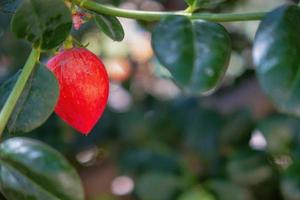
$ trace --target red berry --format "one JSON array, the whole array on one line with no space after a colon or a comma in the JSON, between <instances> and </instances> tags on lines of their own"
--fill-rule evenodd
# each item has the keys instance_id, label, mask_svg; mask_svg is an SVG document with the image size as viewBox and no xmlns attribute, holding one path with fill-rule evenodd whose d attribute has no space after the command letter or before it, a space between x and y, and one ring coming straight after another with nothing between
<instances>
[{"instance_id":1,"label":"red berry","mask_svg":"<svg viewBox=\"0 0 300 200\"><path fill-rule=\"evenodd\" d=\"M59 116L70 125L82 133L86 135L89 133L101 116L106 106L109 92L109 81L107 73L103 64L99 58L89 51L83 48L74 48L72 49L64 50L49 60L47 64L48 68L54 73L59 82L60 90L59 98L55 110L56 114Z\"/></svg>"}]
</instances>

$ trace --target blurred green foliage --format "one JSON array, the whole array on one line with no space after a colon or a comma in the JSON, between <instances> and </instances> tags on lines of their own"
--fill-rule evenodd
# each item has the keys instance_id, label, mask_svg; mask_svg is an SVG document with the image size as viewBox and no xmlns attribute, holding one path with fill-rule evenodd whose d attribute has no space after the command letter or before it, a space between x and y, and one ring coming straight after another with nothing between
<instances>
[{"instance_id":1,"label":"blurred green foliage","mask_svg":"<svg viewBox=\"0 0 300 200\"><path fill-rule=\"evenodd\" d=\"M53 114L43 126L24 136L35 138L50 144L68 157L77 167L79 171L88 171L104 158L95 158L96 162L91 166L87 166L75 157L81 152L95 146L99 150L104 149L106 162L112 163L117 169L116 175L126 175L132 178L135 184L134 191L123 199L153 200L264 200L268 199L277 200L295 200L300 199L299 164L300 153L299 142L299 128L300 120L294 117L276 113L272 108L257 116L256 111L247 103L242 106L234 106L230 109L225 111L220 107L209 104L217 99L217 105L227 105L238 98L246 102L249 97L244 97L242 93L236 92L248 81L253 82L254 75L252 63L247 56L247 52L251 47L253 30L256 26L250 30L251 23L245 23L245 26L228 24L228 29L232 38L234 52L246 62L241 66L237 66L245 69L242 74L233 78L227 77L222 87L210 97L190 97L180 94L175 97L165 99L158 95L139 88L143 81L138 77L146 78L155 76L147 71L140 71L153 63L152 68L158 67L157 63L151 59L141 65L128 51L124 53L132 66L133 72L130 79L122 83L118 83L131 97L131 106L124 110L117 110L111 105L107 108L102 118L88 137L81 136L65 124ZM16 39L9 30L10 14L1 12L0 17L0 82L4 81L18 70L24 64L29 52L29 46L26 42ZM275 0L265 3L250 1L225 1L214 10L235 10L240 11L246 8L254 10L263 3L266 9L283 2ZM79 40L83 40L86 35L93 33L95 27L90 24L85 24L81 30L74 33ZM167 9L174 9L173 5L185 6L183 1L155 1ZM122 199L107 191L92 199L105 200ZM120 43L107 44L105 36L101 35L98 46L105 47L112 45L123 45ZM103 48L100 53L104 58L112 56ZM139 24L137 29L141 33L145 33L145 27L150 27ZM152 85L164 79L152 79L147 85ZM116 0L107 2L117 5L126 1ZM251 98L259 100L255 103L260 104L258 94L253 93ZM50 55L43 55L45 61ZM125 101L123 95L118 101ZM85 183L87 187L95 183ZM14 136L6 134L7 138ZM229 67L240 64L234 63ZM111 48L116 51L120 49Z\"/></svg>"}]
</instances>

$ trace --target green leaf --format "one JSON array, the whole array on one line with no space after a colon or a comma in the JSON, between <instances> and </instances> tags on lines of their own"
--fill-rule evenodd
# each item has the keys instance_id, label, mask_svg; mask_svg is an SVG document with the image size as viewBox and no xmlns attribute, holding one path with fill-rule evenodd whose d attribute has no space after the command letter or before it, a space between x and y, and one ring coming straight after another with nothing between
<instances>
[{"instance_id":1,"label":"green leaf","mask_svg":"<svg viewBox=\"0 0 300 200\"><path fill-rule=\"evenodd\" d=\"M20 3L21 3L21 0L2 0L0 3L0 11L4 12L5 13L11 13L15 11Z\"/></svg>"},{"instance_id":2,"label":"green leaf","mask_svg":"<svg viewBox=\"0 0 300 200\"><path fill-rule=\"evenodd\" d=\"M49 146L42 143L36 140L23 138L14 138L4 141L0 146L0 189L7 199L12 200L22 200L26 199L35 200L83 200L83 191L79 177L74 169L64 158L61 154Z\"/></svg>"},{"instance_id":3,"label":"green leaf","mask_svg":"<svg viewBox=\"0 0 300 200\"><path fill-rule=\"evenodd\" d=\"M18 9L12 20L11 27L13 33L14 31L16 37L25 39L31 42L36 46L41 46L42 49L51 49L57 46L64 41L69 34L71 29L72 25L71 13L62 0L23 0L22 4Z\"/></svg>"},{"instance_id":4,"label":"green leaf","mask_svg":"<svg viewBox=\"0 0 300 200\"><path fill-rule=\"evenodd\" d=\"M286 5L278 8L268 14L262 21L256 34L253 51L254 62L256 66L257 75L263 90L278 109L284 112L295 114L300 116L300 56L299 58L300 52L300 8L292 5Z\"/></svg>"},{"instance_id":5,"label":"green leaf","mask_svg":"<svg viewBox=\"0 0 300 200\"><path fill-rule=\"evenodd\" d=\"M239 110L227 117L227 120L225 125L220 133L220 137L219 138L220 142L224 147L222 148L227 148L242 147L247 146L251 137L251 134L253 130L254 126L254 121L252 118L251 113L245 110Z\"/></svg>"},{"instance_id":6,"label":"green leaf","mask_svg":"<svg viewBox=\"0 0 300 200\"><path fill-rule=\"evenodd\" d=\"M182 183L180 179L175 175L168 173L164 173L152 171L142 175L137 181L136 186L136 192L139 198L139 199L146 200L169 200L174 199L173 196L182 186Z\"/></svg>"},{"instance_id":7,"label":"green leaf","mask_svg":"<svg viewBox=\"0 0 300 200\"><path fill-rule=\"evenodd\" d=\"M57 101L59 93L59 88L58 83L55 77L46 67L42 65L38 65L26 84L24 91L19 99L7 126L10 132L29 132L38 127L46 121L53 111ZM4 83L0 88L0 106L2 107L10 93L16 82L18 78L20 73L18 73Z\"/></svg>"},{"instance_id":8,"label":"green leaf","mask_svg":"<svg viewBox=\"0 0 300 200\"><path fill-rule=\"evenodd\" d=\"M107 15L96 15L95 18L96 23L101 31L102 31L109 37L113 40L116 41L122 41L124 38L124 31L122 26L118 19L116 17Z\"/></svg>"},{"instance_id":9,"label":"green leaf","mask_svg":"<svg viewBox=\"0 0 300 200\"><path fill-rule=\"evenodd\" d=\"M172 75L171 74L168 70L168 69L163 66L156 60L155 60L153 64L154 64L153 71L153 73L156 77L168 79L172 79Z\"/></svg>"},{"instance_id":10,"label":"green leaf","mask_svg":"<svg viewBox=\"0 0 300 200\"><path fill-rule=\"evenodd\" d=\"M300 128L300 121L299 119L284 115L274 115L260 122L258 126L258 130L263 134L267 142L266 151L272 155L289 155L291 152L295 144L293 143L299 139L295 137L298 135L298 131Z\"/></svg>"},{"instance_id":11,"label":"green leaf","mask_svg":"<svg viewBox=\"0 0 300 200\"><path fill-rule=\"evenodd\" d=\"M298 157L294 159L296 160L295 161L283 174L281 180L280 188L285 200L295 200L300 199L300 175L299 177L300 162L298 161L299 157Z\"/></svg>"},{"instance_id":12,"label":"green leaf","mask_svg":"<svg viewBox=\"0 0 300 200\"><path fill-rule=\"evenodd\" d=\"M216 200L216 198L209 192L202 188L198 186L198 187L193 188L190 190L185 191L178 199L179 200Z\"/></svg>"},{"instance_id":13,"label":"green leaf","mask_svg":"<svg viewBox=\"0 0 300 200\"><path fill-rule=\"evenodd\" d=\"M253 186L259 184L264 183L272 178L273 174L273 169L269 165L267 157L264 153L250 150L246 149L248 150L241 150L232 155L232 156L227 164L226 169L228 174L231 179L232 180L237 183L246 186Z\"/></svg>"},{"instance_id":14,"label":"green leaf","mask_svg":"<svg viewBox=\"0 0 300 200\"><path fill-rule=\"evenodd\" d=\"M201 164L201 174L204 176L217 174L222 166L219 164L220 158L219 147L219 136L223 123L223 119L221 115L213 111L201 109L193 108L195 109L188 114L184 115L187 120L186 122L182 121L185 125L185 129L183 133L183 143L186 149L191 150L196 153L198 159Z\"/></svg>"},{"instance_id":15,"label":"green leaf","mask_svg":"<svg viewBox=\"0 0 300 200\"><path fill-rule=\"evenodd\" d=\"M214 192L218 198L218 199L227 200L254 200L252 193L247 188L240 185L235 184L226 180L218 179L213 179L208 181L208 185L210 190Z\"/></svg>"},{"instance_id":16,"label":"green leaf","mask_svg":"<svg viewBox=\"0 0 300 200\"><path fill-rule=\"evenodd\" d=\"M156 151L152 150L153 151L146 149L140 149L134 148L136 149L125 151L125 152L121 154L119 161L120 167L124 173L134 173L146 171L152 171L169 172L176 173L181 170L180 169L180 163L178 158L176 154Z\"/></svg>"},{"instance_id":17,"label":"green leaf","mask_svg":"<svg viewBox=\"0 0 300 200\"><path fill-rule=\"evenodd\" d=\"M0 38L4 35L4 31L2 27L0 25Z\"/></svg>"},{"instance_id":18,"label":"green leaf","mask_svg":"<svg viewBox=\"0 0 300 200\"><path fill-rule=\"evenodd\" d=\"M155 53L158 59L170 72L175 82L187 92L204 94L213 90L220 82L224 75L227 68L230 57L231 46L230 45L230 37L224 28L220 24L198 20L196 21L190 21L188 18L180 16L169 16L162 20L153 32L152 41L152 45Z\"/></svg>"}]
</instances>

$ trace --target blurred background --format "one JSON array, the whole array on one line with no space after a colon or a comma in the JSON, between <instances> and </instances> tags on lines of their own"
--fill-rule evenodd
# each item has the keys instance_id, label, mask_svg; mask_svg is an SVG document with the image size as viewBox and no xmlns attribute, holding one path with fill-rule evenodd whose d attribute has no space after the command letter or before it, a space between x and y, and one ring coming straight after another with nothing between
<instances>
[{"instance_id":1,"label":"blurred background","mask_svg":"<svg viewBox=\"0 0 300 200\"><path fill-rule=\"evenodd\" d=\"M221 86L212 94L203 97L185 96L168 77L168 71L160 65L153 54L151 47L151 31L156 24L124 19L120 19L126 34L124 42L114 42L100 32L93 22L88 22L78 31L73 31L73 35L83 44L88 44L87 48L101 57L107 68L111 81L110 95L107 109L89 136L82 136L63 122L54 113L43 126L29 134L16 134L41 140L57 149L67 157L77 169L83 181L87 200L296 200L300 200L300 119L278 113L261 91L255 76L251 55L252 42L259 22L239 22L223 24L231 35L233 49L229 68ZM22 67L30 51L29 43L16 39L10 31L11 8L6 8L1 0L0 7L0 79L1 83ZM222 12L236 12L267 11L289 1L283 0L224 0L219 4L215 4L203 11ZM167 10L181 10L187 8L183 0L103 0L102 2L129 9L162 11ZM45 63L50 55L44 54L42 58Z\"/></svg>"}]
</instances>

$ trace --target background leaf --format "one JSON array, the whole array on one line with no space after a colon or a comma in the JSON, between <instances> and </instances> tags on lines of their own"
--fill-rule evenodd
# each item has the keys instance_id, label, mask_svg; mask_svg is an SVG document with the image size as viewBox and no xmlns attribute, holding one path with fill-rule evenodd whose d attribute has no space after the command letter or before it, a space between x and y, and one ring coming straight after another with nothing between
<instances>
[{"instance_id":1,"label":"background leaf","mask_svg":"<svg viewBox=\"0 0 300 200\"><path fill-rule=\"evenodd\" d=\"M247 188L242 186L225 180L219 179L215 180L213 179L208 182L209 188L209 189L215 193L218 198L218 199L227 200L254 200L254 199L251 193Z\"/></svg>"},{"instance_id":2,"label":"background leaf","mask_svg":"<svg viewBox=\"0 0 300 200\"><path fill-rule=\"evenodd\" d=\"M235 182L242 185L254 185L259 183L263 183L272 177L273 170L272 169L268 164L268 160L266 155L264 153L258 152L248 149L241 151L235 153L230 159L226 167L227 172L230 178Z\"/></svg>"},{"instance_id":3,"label":"background leaf","mask_svg":"<svg viewBox=\"0 0 300 200\"><path fill-rule=\"evenodd\" d=\"M178 200L194 200L198 199L205 200L216 200L216 199L212 194L200 187L196 187L189 190L188 190L181 195Z\"/></svg>"},{"instance_id":4,"label":"background leaf","mask_svg":"<svg viewBox=\"0 0 300 200\"><path fill-rule=\"evenodd\" d=\"M284 173L282 176L281 186L281 190L285 200L295 200L300 198L300 184L299 173L300 165L299 161L295 160L295 163L290 166Z\"/></svg>"},{"instance_id":5,"label":"background leaf","mask_svg":"<svg viewBox=\"0 0 300 200\"><path fill-rule=\"evenodd\" d=\"M300 121L299 119L284 115L277 114L269 117L265 119L258 124L258 129L263 135L266 140L267 144L266 148L266 152L272 155L289 155L293 149L297 144L296 144L299 140L299 135L297 138L299 127L300 129Z\"/></svg>"},{"instance_id":6,"label":"background leaf","mask_svg":"<svg viewBox=\"0 0 300 200\"><path fill-rule=\"evenodd\" d=\"M244 147L248 145L254 126L254 121L251 117L251 113L245 110L240 110L235 112L227 119L227 120L224 127L223 127L219 137L220 137L220 143L222 144L223 148L229 148L240 147Z\"/></svg>"},{"instance_id":7,"label":"background leaf","mask_svg":"<svg viewBox=\"0 0 300 200\"><path fill-rule=\"evenodd\" d=\"M72 26L72 22L70 10L66 6L62 0L23 0L22 4L18 9L12 20L11 28L12 30L18 38L23 38L33 43L37 46L40 46L44 49L51 49L57 46L64 41L70 32Z\"/></svg>"},{"instance_id":8,"label":"background leaf","mask_svg":"<svg viewBox=\"0 0 300 200\"><path fill-rule=\"evenodd\" d=\"M203 21L190 21L188 18L180 16L171 16L162 20L159 25L155 29L152 38L152 45L155 53L158 59L171 73L176 83L182 87L188 92L203 94L213 90L221 80L227 68L230 56L231 47L230 46L230 39L227 32L221 25L214 23Z\"/></svg>"},{"instance_id":9,"label":"background leaf","mask_svg":"<svg viewBox=\"0 0 300 200\"><path fill-rule=\"evenodd\" d=\"M0 38L4 35L4 31L2 27L0 25Z\"/></svg>"},{"instance_id":10,"label":"background leaf","mask_svg":"<svg viewBox=\"0 0 300 200\"><path fill-rule=\"evenodd\" d=\"M16 10L18 6L21 2L21 0L2 0L0 3L0 11L4 12L5 13L12 13Z\"/></svg>"},{"instance_id":11,"label":"background leaf","mask_svg":"<svg viewBox=\"0 0 300 200\"><path fill-rule=\"evenodd\" d=\"M173 196L179 190L181 186L181 182L179 178L175 175L174 174L157 172L153 171L154 172L149 172L141 176L137 181L136 191L139 198L143 200L171 200Z\"/></svg>"},{"instance_id":12,"label":"background leaf","mask_svg":"<svg viewBox=\"0 0 300 200\"><path fill-rule=\"evenodd\" d=\"M116 41L122 41L124 37L124 31L122 26L118 19L116 17L107 15L96 15L95 18L96 23L100 30L113 40Z\"/></svg>"},{"instance_id":13,"label":"background leaf","mask_svg":"<svg viewBox=\"0 0 300 200\"><path fill-rule=\"evenodd\" d=\"M255 61L257 75L263 90L278 109L284 112L300 115L300 56L299 58L300 52L300 8L292 5L286 5L278 8L268 14L262 21L256 34L253 51L254 63Z\"/></svg>"},{"instance_id":14,"label":"background leaf","mask_svg":"<svg viewBox=\"0 0 300 200\"><path fill-rule=\"evenodd\" d=\"M42 65L38 65L34 72L29 79L21 96L19 99L11 117L8 123L8 130L11 132L28 132L36 128L42 124L46 121L53 111L57 101L59 93L59 88L58 83L55 77L46 67ZM0 93L2 94L0 98L0 106L2 107L8 97L18 78L20 73L18 73L4 83L0 88Z\"/></svg>"},{"instance_id":15,"label":"background leaf","mask_svg":"<svg viewBox=\"0 0 300 200\"><path fill-rule=\"evenodd\" d=\"M83 200L83 192L79 177L74 169L57 151L46 145L38 141L24 138L13 138L7 140L0 144L0 189L8 200L22 200L26 199L37 200L52 200L56 199L73 200Z\"/></svg>"}]
</instances>

